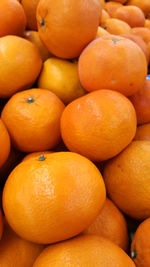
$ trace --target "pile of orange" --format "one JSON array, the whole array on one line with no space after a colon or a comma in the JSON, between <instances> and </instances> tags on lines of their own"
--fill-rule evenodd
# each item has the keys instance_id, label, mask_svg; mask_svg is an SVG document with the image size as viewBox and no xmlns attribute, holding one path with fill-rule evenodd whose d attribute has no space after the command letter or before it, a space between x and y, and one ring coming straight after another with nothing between
<instances>
[{"instance_id":1,"label":"pile of orange","mask_svg":"<svg viewBox=\"0 0 150 267\"><path fill-rule=\"evenodd\" d=\"M150 58L150 0L48 0L0 0L0 7L0 179L0 266L5 267L133 267L150 267L150 262L150 135Z\"/></svg>"}]
</instances>

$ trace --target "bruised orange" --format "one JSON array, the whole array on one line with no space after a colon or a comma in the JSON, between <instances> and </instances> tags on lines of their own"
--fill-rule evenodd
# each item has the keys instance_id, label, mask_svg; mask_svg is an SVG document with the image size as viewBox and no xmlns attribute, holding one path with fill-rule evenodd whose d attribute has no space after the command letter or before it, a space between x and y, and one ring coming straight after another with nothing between
<instances>
[{"instance_id":1,"label":"bruised orange","mask_svg":"<svg viewBox=\"0 0 150 267\"><path fill-rule=\"evenodd\" d=\"M98 0L77 0L40 0L37 9L37 18L39 34L41 39L44 43L50 52L58 57L65 58L73 58L78 57L83 49L90 42L95 38L100 19L101 13L101 7Z\"/></svg>"}]
</instances>

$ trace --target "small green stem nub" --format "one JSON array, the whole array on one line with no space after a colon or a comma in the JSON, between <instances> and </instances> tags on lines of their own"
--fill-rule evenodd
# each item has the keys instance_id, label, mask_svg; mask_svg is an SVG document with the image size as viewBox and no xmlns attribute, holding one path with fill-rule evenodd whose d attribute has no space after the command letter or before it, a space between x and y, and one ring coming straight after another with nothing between
<instances>
[{"instance_id":1,"label":"small green stem nub","mask_svg":"<svg viewBox=\"0 0 150 267\"><path fill-rule=\"evenodd\" d=\"M29 104L34 102L34 99L31 97L29 97L27 101Z\"/></svg>"},{"instance_id":2,"label":"small green stem nub","mask_svg":"<svg viewBox=\"0 0 150 267\"><path fill-rule=\"evenodd\" d=\"M43 153L39 158L38 161L44 161L46 159Z\"/></svg>"},{"instance_id":3,"label":"small green stem nub","mask_svg":"<svg viewBox=\"0 0 150 267\"><path fill-rule=\"evenodd\" d=\"M119 41L118 39L113 39L111 40L115 43Z\"/></svg>"}]
</instances>

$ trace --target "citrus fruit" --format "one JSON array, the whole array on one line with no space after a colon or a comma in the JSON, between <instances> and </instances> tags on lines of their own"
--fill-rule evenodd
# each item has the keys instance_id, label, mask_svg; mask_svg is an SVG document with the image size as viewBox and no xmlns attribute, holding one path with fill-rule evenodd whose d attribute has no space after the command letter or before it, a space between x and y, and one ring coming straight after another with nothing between
<instances>
[{"instance_id":1,"label":"citrus fruit","mask_svg":"<svg viewBox=\"0 0 150 267\"><path fill-rule=\"evenodd\" d=\"M3 232L3 217L1 209L0 211L0 240L1 240Z\"/></svg>"},{"instance_id":2,"label":"citrus fruit","mask_svg":"<svg viewBox=\"0 0 150 267\"><path fill-rule=\"evenodd\" d=\"M137 267L146 267L150 266L150 260L149 256L150 246L150 218L148 218L139 225L133 238L133 240L131 246L131 256L135 263Z\"/></svg>"},{"instance_id":3,"label":"citrus fruit","mask_svg":"<svg viewBox=\"0 0 150 267\"><path fill-rule=\"evenodd\" d=\"M40 88L44 88L49 90L56 94L65 104L67 104L77 98L85 94L85 90L81 87L79 80L78 70L78 66L77 62L69 62L69 61L51 57L44 62L44 65L38 80L38 87Z\"/></svg>"},{"instance_id":4,"label":"citrus fruit","mask_svg":"<svg viewBox=\"0 0 150 267\"><path fill-rule=\"evenodd\" d=\"M110 18L110 16L106 10L104 9L102 9L102 12L100 22L100 26L104 27L103 26L103 25L108 18Z\"/></svg>"},{"instance_id":5,"label":"citrus fruit","mask_svg":"<svg viewBox=\"0 0 150 267\"><path fill-rule=\"evenodd\" d=\"M3 164L4 164L8 157L10 152L10 138L6 128L4 124L0 118L0 166L1 168Z\"/></svg>"},{"instance_id":6,"label":"citrus fruit","mask_svg":"<svg viewBox=\"0 0 150 267\"><path fill-rule=\"evenodd\" d=\"M47 47L50 52L58 57L65 58L74 58L80 55L81 51L85 48L87 44L93 40L96 34L100 19L101 12L101 7L98 0L77 0L40 0L37 9L37 18L39 34L41 39Z\"/></svg>"},{"instance_id":7,"label":"citrus fruit","mask_svg":"<svg viewBox=\"0 0 150 267\"><path fill-rule=\"evenodd\" d=\"M96 38L94 39L96 39L105 35L109 35L109 32L108 32L103 28L99 26L97 31Z\"/></svg>"},{"instance_id":8,"label":"citrus fruit","mask_svg":"<svg viewBox=\"0 0 150 267\"><path fill-rule=\"evenodd\" d=\"M59 143L60 139L60 119L62 112L64 108L64 105L58 97L50 91L42 89L34 89L36 88L20 92L12 96L5 106L2 113L2 119L6 126L10 135L13 145L19 150L25 152L31 152L42 151L50 149Z\"/></svg>"},{"instance_id":9,"label":"citrus fruit","mask_svg":"<svg viewBox=\"0 0 150 267\"><path fill-rule=\"evenodd\" d=\"M39 2L39 0L21 0L21 3L24 9L27 19L27 25L28 29L33 30L37 30L36 12L37 6Z\"/></svg>"},{"instance_id":10,"label":"citrus fruit","mask_svg":"<svg viewBox=\"0 0 150 267\"><path fill-rule=\"evenodd\" d=\"M137 219L144 219L150 216L150 208L149 204L150 200L150 186L149 182L150 170L150 141L133 141L128 147L117 156L109 161L105 166L103 174L105 183L107 190L108 195L119 208L125 213L131 217Z\"/></svg>"},{"instance_id":11,"label":"citrus fruit","mask_svg":"<svg viewBox=\"0 0 150 267\"><path fill-rule=\"evenodd\" d=\"M70 103L65 109L62 115L61 120L61 132L63 140L66 145L69 149L71 151L79 153L85 156L94 161L101 161L106 160L116 155L122 151L132 140L135 134L136 130L136 118L135 111L130 101L126 97L119 93L114 91L108 90L98 90L82 97ZM119 142L117 141L119 136Z\"/></svg>"},{"instance_id":12,"label":"citrus fruit","mask_svg":"<svg viewBox=\"0 0 150 267\"><path fill-rule=\"evenodd\" d=\"M51 153L53 152L51 151L45 151L43 152L36 152L30 153L25 156L22 161L24 161L32 159L37 159L38 160L40 156L44 156L45 157Z\"/></svg>"},{"instance_id":13,"label":"citrus fruit","mask_svg":"<svg viewBox=\"0 0 150 267\"><path fill-rule=\"evenodd\" d=\"M149 29L145 27L134 27L136 28L132 28L131 33L139 36L143 39L146 44L148 44L150 41L150 29Z\"/></svg>"},{"instance_id":14,"label":"citrus fruit","mask_svg":"<svg viewBox=\"0 0 150 267\"><path fill-rule=\"evenodd\" d=\"M145 15L149 15L148 14L150 11L150 1L148 0L141 0L143 1L139 0L128 0L127 4L130 5L139 7L144 13Z\"/></svg>"},{"instance_id":15,"label":"citrus fruit","mask_svg":"<svg viewBox=\"0 0 150 267\"><path fill-rule=\"evenodd\" d=\"M10 225L18 235L30 241L41 244L46 244L53 243L70 238L80 233L94 221L102 208L105 200L105 186L101 174L94 164L84 157L75 153L67 152L56 152L45 156L43 155L38 158L27 160L19 164L13 171L8 178L5 185L3 193L3 207L5 215Z\"/></svg>"},{"instance_id":16,"label":"citrus fruit","mask_svg":"<svg viewBox=\"0 0 150 267\"><path fill-rule=\"evenodd\" d=\"M125 219L123 215L115 205L112 201L107 198L104 205L98 216L91 226L89 226L84 232L84 234L92 234L101 236L108 239L113 242L124 250L127 251L128 247L128 233L127 224Z\"/></svg>"},{"instance_id":17,"label":"citrus fruit","mask_svg":"<svg viewBox=\"0 0 150 267\"><path fill-rule=\"evenodd\" d=\"M1 72L0 79L0 98L7 98L14 94L17 91L29 88L34 83L40 72L42 65L42 60L39 52L37 48L30 42L20 37L16 36L8 36L10 35L0 38L0 74Z\"/></svg>"},{"instance_id":18,"label":"citrus fruit","mask_svg":"<svg viewBox=\"0 0 150 267\"><path fill-rule=\"evenodd\" d=\"M107 11L110 16L111 18L113 14L117 9L118 8L122 6L122 4L118 2L119 3L112 1L108 1L110 2L106 2L105 5L104 9Z\"/></svg>"},{"instance_id":19,"label":"citrus fruit","mask_svg":"<svg viewBox=\"0 0 150 267\"><path fill-rule=\"evenodd\" d=\"M144 84L147 73L147 64L145 56L143 52L139 46L130 40L120 36L112 35L105 35L100 38L95 40L88 45L83 51L80 56L78 68L80 81L84 89L88 91L92 91L102 89L109 89L118 91L127 96L129 96L133 94L141 88ZM125 64L126 61L129 64Z\"/></svg>"},{"instance_id":20,"label":"citrus fruit","mask_svg":"<svg viewBox=\"0 0 150 267\"><path fill-rule=\"evenodd\" d=\"M146 123L148 124L141 125L137 127L136 136L135 134L134 140L145 140L150 141L150 123Z\"/></svg>"},{"instance_id":21,"label":"citrus fruit","mask_svg":"<svg viewBox=\"0 0 150 267\"><path fill-rule=\"evenodd\" d=\"M106 20L103 24L104 29L108 31L111 34L119 35L125 33L130 33L131 31L131 27L125 22L121 20L114 18L110 18Z\"/></svg>"},{"instance_id":22,"label":"citrus fruit","mask_svg":"<svg viewBox=\"0 0 150 267\"><path fill-rule=\"evenodd\" d=\"M134 263L124 251L120 248L108 240L98 236L90 235L83 235L85 236L80 236L70 240L57 244L45 248L36 260L33 267L40 267L51 266L56 267L61 266L66 267L70 266L87 267L85 266L92 267L128 267L135 267Z\"/></svg>"}]
</instances>

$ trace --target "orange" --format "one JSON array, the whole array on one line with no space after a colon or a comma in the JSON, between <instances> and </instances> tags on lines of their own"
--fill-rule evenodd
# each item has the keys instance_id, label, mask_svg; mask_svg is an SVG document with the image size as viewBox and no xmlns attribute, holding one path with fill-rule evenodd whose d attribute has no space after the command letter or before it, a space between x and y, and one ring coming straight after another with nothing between
<instances>
[{"instance_id":1,"label":"orange","mask_svg":"<svg viewBox=\"0 0 150 267\"><path fill-rule=\"evenodd\" d=\"M132 140L135 134L136 130L136 118L135 111L130 101L126 97L119 93L114 91L108 90L98 90L82 97L74 101L67 106L64 111L61 118L61 132L63 140L66 145L69 149L71 151L79 153L85 156L94 161L101 161L106 160L116 155L122 151ZM119 136L119 142L117 141Z\"/></svg>"},{"instance_id":2,"label":"orange","mask_svg":"<svg viewBox=\"0 0 150 267\"><path fill-rule=\"evenodd\" d=\"M53 243L70 238L80 233L86 228L95 220L104 204L105 198L105 186L101 174L94 164L84 157L75 153L69 152L58 152L47 155L46 157L40 156L38 160L34 158L23 162L16 167L7 179L3 193L3 207L5 215L9 223L16 233L17 233L22 237L33 242L46 244Z\"/></svg>"},{"instance_id":3,"label":"orange","mask_svg":"<svg viewBox=\"0 0 150 267\"><path fill-rule=\"evenodd\" d=\"M3 216L1 210L0 211L0 240L1 240L3 232Z\"/></svg>"},{"instance_id":4,"label":"orange","mask_svg":"<svg viewBox=\"0 0 150 267\"><path fill-rule=\"evenodd\" d=\"M146 44L148 44L150 41L150 29L149 29L145 27L134 27L136 28L132 28L131 33L139 36L143 39Z\"/></svg>"},{"instance_id":5,"label":"orange","mask_svg":"<svg viewBox=\"0 0 150 267\"><path fill-rule=\"evenodd\" d=\"M114 18L119 19L124 21L130 25L130 27L144 27L145 22L145 18L144 14L141 9L135 6L123 6L119 8L113 13L113 16Z\"/></svg>"},{"instance_id":6,"label":"orange","mask_svg":"<svg viewBox=\"0 0 150 267\"><path fill-rule=\"evenodd\" d=\"M0 98L7 98L14 94L17 91L29 88L34 83L40 72L42 65L42 60L39 52L37 48L30 42L22 38L15 36L7 36L0 38L0 53L1 57L0 64Z\"/></svg>"},{"instance_id":7,"label":"orange","mask_svg":"<svg viewBox=\"0 0 150 267\"><path fill-rule=\"evenodd\" d=\"M11 150L7 159L3 165L0 169L0 187L4 188L3 187L3 186L10 173L16 166L17 165L19 164L24 156L25 155L21 152L17 150L12 147L11 146Z\"/></svg>"},{"instance_id":8,"label":"orange","mask_svg":"<svg viewBox=\"0 0 150 267\"><path fill-rule=\"evenodd\" d=\"M100 22L100 26L104 27L103 26L103 25L107 19L111 18L110 17L108 13L105 9L102 9L101 19Z\"/></svg>"},{"instance_id":9,"label":"orange","mask_svg":"<svg viewBox=\"0 0 150 267\"><path fill-rule=\"evenodd\" d=\"M46 151L42 152L35 152L27 154L23 159L23 161L29 160L32 159L37 159L37 161L39 157L44 155L44 157L45 157L53 152L51 151Z\"/></svg>"},{"instance_id":10,"label":"orange","mask_svg":"<svg viewBox=\"0 0 150 267\"><path fill-rule=\"evenodd\" d=\"M43 250L43 251L36 260L33 267L40 267L51 266L56 267L60 266L65 267L71 266L86 267L86 266L91 267L128 267L135 267L134 263L124 251L120 248L108 240L98 236L92 235L83 235L85 236L80 236L70 240L57 244L50 246Z\"/></svg>"},{"instance_id":11,"label":"orange","mask_svg":"<svg viewBox=\"0 0 150 267\"><path fill-rule=\"evenodd\" d=\"M98 0L100 4L102 7L103 9L105 6L105 0Z\"/></svg>"},{"instance_id":12,"label":"orange","mask_svg":"<svg viewBox=\"0 0 150 267\"><path fill-rule=\"evenodd\" d=\"M50 149L59 143L60 139L60 119L62 112L64 108L64 105L58 97L50 91L42 89L34 89L36 88L20 92L12 96L5 106L2 113L2 119L6 126L10 134L11 139L13 144L17 149L21 151L28 152L42 151Z\"/></svg>"},{"instance_id":13,"label":"orange","mask_svg":"<svg viewBox=\"0 0 150 267\"><path fill-rule=\"evenodd\" d=\"M106 29L109 33L119 35L125 33L130 33L131 31L131 27L125 22L121 20L113 18L109 18L111 19L107 19L103 24L104 29Z\"/></svg>"},{"instance_id":14,"label":"orange","mask_svg":"<svg viewBox=\"0 0 150 267\"><path fill-rule=\"evenodd\" d=\"M93 224L88 227L89 228L84 231L85 234L93 234L101 236L108 239L116 244L126 251L128 248L128 233L127 224L125 219L123 215L119 210L114 204L112 201L107 198L105 202L104 206L100 212L99 216L96 219L93 223Z\"/></svg>"},{"instance_id":15,"label":"orange","mask_svg":"<svg viewBox=\"0 0 150 267\"><path fill-rule=\"evenodd\" d=\"M10 138L6 128L1 119L0 120L0 166L1 168L3 164L4 164L8 157L10 152Z\"/></svg>"},{"instance_id":16,"label":"orange","mask_svg":"<svg viewBox=\"0 0 150 267\"><path fill-rule=\"evenodd\" d=\"M119 3L123 4L127 2L127 0L115 0L113 1Z\"/></svg>"},{"instance_id":17,"label":"orange","mask_svg":"<svg viewBox=\"0 0 150 267\"><path fill-rule=\"evenodd\" d=\"M130 97L130 100L134 106L136 112L137 118L137 120L138 124L142 124L150 122L150 108L149 110L150 102L150 80L145 80L145 82L142 88L136 93Z\"/></svg>"},{"instance_id":18,"label":"orange","mask_svg":"<svg viewBox=\"0 0 150 267\"><path fill-rule=\"evenodd\" d=\"M149 182L150 164L149 165L150 159L150 141L133 141L128 147L117 156L109 161L105 166L103 174L105 183L107 190L108 195L121 210L128 215L136 219L144 219L150 216L150 186Z\"/></svg>"},{"instance_id":19,"label":"orange","mask_svg":"<svg viewBox=\"0 0 150 267\"><path fill-rule=\"evenodd\" d=\"M51 54L44 45L40 39L39 34L37 31L25 31L24 34L24 38L27 40L31 41L39 50L42 60L44 61L53 55L51 55Z\"/></svg>"},{"instance_id":20,"label":"orange","mask_svg":"<svg viewBox=\"0 0 150 267\"><path fill-rule=\"evenodd\" d=\"M111 18L113 14L117 9L118 8L122 6L122 5L123 4L119 3L113 1L109 1L111 2L106 2L104 9L107 11Z\"/></svg>"},{"instance_id":21,"label":"orange","mask_svg":"<svg viewBox=\"0 0 150 267\"><path fill-rule=\"evenodd\" d=\"M148 0L128 0L127 4L130 5L139 7L144 13L145 15L149 15L148 14L150 11L150 1Z\"/></svg>"},{"instance_id":22,"label":"orange","mask_svg":"<svg viewBox=\"0 0 150 267\"><path fill-rule=\"evenodd\" d=\"M11 267L9 266L16 267L31 267L35 261L37 257L43 249L44 247L40 245L35 244L28 242L16 235L6 222L5 221L4 230L4 231L2 239L0 242L0 262L1 266L6 267Z\"/></svg>"},{"instance_id":23,"label":"orange","mask_svg":"<svg viewBox=\"0 0 150 267\"><path fill-rule=\"evenodd\" d=\"M1 0L0 3L0 19L1 23L0 30L0 37L7 35L23 35L23 33L26 27L26 18L25 13L21 5L18 1L14 0Z\"/></svg>"},{"instance_id":24,"label":"orange","mask_svg":"<svg viewBox=\"0 0 150 267\"><path fill-rule=\"evenodd\" d=\"M89 45L84 49L79 59L79 75L80 81L83 87L88 91L92 91L102 89L109 89L118 91L127 96L129 96L133 94L141 88L144 84L147 72L147 64L145 56L143 52L139 46L130 40L120 36L113 35L105 35L100 38L95 40ZM129 64L125 64L126 61Z\"/></svg>"},{"instance_id":25,"label":"orange","mask_svg":"<svg viewBox=\"0 0 150 267\"><path fill-rule=\"evenodd\" d=\"M96 39L105 35L109 35L109 33L103 28L99 26L97 31L96 38L94 39Z\"/></svg>"},{"instance_id":26,"label":"orange","mask_svg":"<svg viewBox=\"0 0 150 267\"><path fill-rule=\"evenodd\" d=\"M131 256L135 263L137 267L146 267L150 266L150 260L149 256L150 246L150 218L148 218L139 225L133 239L131 246Z\"/></svg>"},{"instance_id":27,"label":"orange","mask_svg":"<svg viewBox=\"0 0 150 267\"><path fill-rule=\"evenodd\" d=\"M39 77L38 82L38 87L47 89L54 93L66 104L67 104L77 98L85 94L85 90L81 87L79 80L78 70L78 66L77 62L71 62L53 57L49 58L51 59L47 59L44 63L43 68Z\"/></svg>"},{"instance_id":28,"label":"orange","mask_svg":"<svg viewBox=\"0 0 150 267\"><path fill-rule=\"evenodd\" d=\"M78 57L83 49L87 44L93 40L96 35L98 25L100 20L101 12L101 7L98 0L77 0L79 1L73 0L40 0L37 10L37 18L39 34L41 39L47 47L50 52L55 55L62 58L73 58Z\"/></svg>"},{"instance_id":29,"label":"orange","mask_svg":"<svg viewBox=\"0 0 150 267\"><path fill-rule=\"evenodd\" d=\"M145 55L147 62L148 64L149 62L149 51L147 46L143 39L139 36L138 35L134 35L129 33L124 33L126 34L121 34L121 36L131 40L134 42L141 48Z\"/></svg>"},{"instance_id":30,"label":"orange","mask_svg":"<svg viewBox=\"0 0 150 267\"><path fill-rule=\"evenodd\" d=\"M141 125L137 127L137 129L136 134L134 139L137 140L145 140L150 141L150 123L146 123L148 124Z\"/></svg>"},{"instance_id":31,"label":"orange","mask_svg":"<svg viewBox=\"0 0 150 267\"><path fill-rule=\"evenodd\" d=\"M37 30L36 12L37 6L39 2L39 0L21 0L21 3L24 9L27 19L27 25L28 29L33 30Z\"/></svg>"},{"instance_id":32,"label":"orange","mask_svg":"<svg viewBox=\"0 0 150 267\"><path fill-rule=\"evenodd\" d=\"M146 19L145 22L144 27L148 28L150 31L150 19Z\"/></svg>"}]
</instances>

